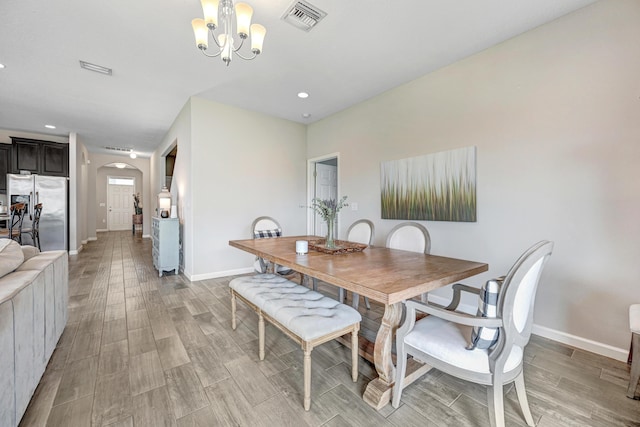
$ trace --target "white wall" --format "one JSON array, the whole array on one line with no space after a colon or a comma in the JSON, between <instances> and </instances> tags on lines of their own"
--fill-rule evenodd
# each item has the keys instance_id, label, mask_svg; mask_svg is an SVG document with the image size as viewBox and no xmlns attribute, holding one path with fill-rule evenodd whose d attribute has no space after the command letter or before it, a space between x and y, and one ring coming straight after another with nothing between
<instances>
[{"instance_id":1,"label":"white wall","mask_svg":"<svg viewBox=\"0 0 640 427\"><path fill-rule=\"evenodd\" d=\"M306 156L305 127L300 124L192 97L192 156L190 165L193 174L192 197L193 227L197 232L194 236L192 278L199 279L230 274L238 269L250 267L253 262L253 257L228 245L228 240L251 237L250 225L255 218L262 215L274 216L281 224L284 233L290 235L305 234Z\"/></svg>"},{"instance_id":2,"label":"white wall","mask_svg":"<svg viewBox=\"0 0 640 427\"><path fill-rule=\"evenodd\" d=\"M640 2L633 0L600 2L464 60L381 95L308 127L308 158L340 151L341 192L359 205L359 212L345 210L342 216L342 233L351 221L363 216L375 221L377 244L384 244L385 235L398 221L380 220L380 162L432 153L459 147L477 146L478 223L425 222L432 236L432 253L489 262L491 272L467 281L478 285L489 277L505 273L522 251L541 238L555 241L555 249L540 286L535 314L536 332L614 357L625 358L629 343L628 304L640 301L638 280L640 197L640 84Z\"/></svg>"},{"instance_id":3,"label":"white wall","mask_svg":"<svg viewBox=\"0 0 640 427\"><path fill-rule=\"evenodd\" d=\"M82 137L74 132L69 134L69 247L69 254L76 254L82 250L83 246L88 240L87 216L88 210L88 206L87 202L89 193L88 189L89 173L88 166L89 153L82 141Z\"/></svg>"}]
</instances>

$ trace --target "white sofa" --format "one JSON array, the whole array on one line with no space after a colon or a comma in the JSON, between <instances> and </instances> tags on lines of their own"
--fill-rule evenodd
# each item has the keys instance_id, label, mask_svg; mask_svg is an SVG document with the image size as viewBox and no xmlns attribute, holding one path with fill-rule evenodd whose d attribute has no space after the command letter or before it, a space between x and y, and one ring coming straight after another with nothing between
<instances>
[{"instance_id":1,"label":"white sofa","mask_svg":"<svg viewBox=\"0 0 640 427\"><path fill-rule=\"evenodd\" d=\"M21 419L38 384L67 322L68 288L68 256L66 251L50 251L40 253L35 247L21 246L13 240L0 239L0 426L17 426Z\"/></svg>"}]
</instances>

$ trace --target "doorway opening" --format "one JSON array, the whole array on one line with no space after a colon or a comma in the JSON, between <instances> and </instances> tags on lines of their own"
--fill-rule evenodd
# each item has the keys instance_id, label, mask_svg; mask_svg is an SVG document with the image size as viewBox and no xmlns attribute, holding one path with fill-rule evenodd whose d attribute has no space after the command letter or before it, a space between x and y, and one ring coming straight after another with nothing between
<instances>
[{"instance_id":1,"label":"doorway opening","mask_svg":"<svg viewBox=\"0 0 640 427\"><path fill-rule=\"evenodd\" d=\"M308 206L311 206L314 198L323 199L331 199L338 200L339 196L339 153L333 153L324 156L308 160L308 189L307 193L308 202ZM322 218L309 208L307 223L307 232L311 235L322 236L326 235L327 230L326 225ZM339 214L336 225L336 230L338 230Z\"/></svg>"}]
</instances>

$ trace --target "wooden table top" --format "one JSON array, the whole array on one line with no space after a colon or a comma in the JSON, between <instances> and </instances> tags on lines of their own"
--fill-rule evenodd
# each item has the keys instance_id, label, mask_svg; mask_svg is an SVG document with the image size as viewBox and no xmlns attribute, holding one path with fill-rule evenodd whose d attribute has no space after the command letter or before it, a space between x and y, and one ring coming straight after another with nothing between
<instances>
[{"instance_id":1,"label":"wooden table top","mask_svg":"<svg viewBox=\"0 0 640 427\"><path fill-rule=\"evenodd\" d=\"M318 236L294 236L262 239L230 240L229 245L337 286L385 304L394 304L489 270L488 265L483 263L380 247L368 247L363 252L333 255L310 250L307 255L297 255L295 251L295 240L318 240Z\"/></svg>"}]
</instances>

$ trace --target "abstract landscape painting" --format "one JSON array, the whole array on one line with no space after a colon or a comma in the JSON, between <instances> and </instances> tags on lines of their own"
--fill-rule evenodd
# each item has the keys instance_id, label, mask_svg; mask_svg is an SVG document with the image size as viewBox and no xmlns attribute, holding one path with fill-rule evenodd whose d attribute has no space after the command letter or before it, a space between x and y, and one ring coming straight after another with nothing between
<instances>
[{"instance_id":1,"label":"abstract landscape painting","mask_svg":"<svg viewBox=\"0 0 640 427\"><path fill-rule=\"evenodd\" d=\"M383 219L423 220L439 221L476 222L476 147L467 147L433 154L381 163L381 210Z\"/></svg>"}]
</instances>

